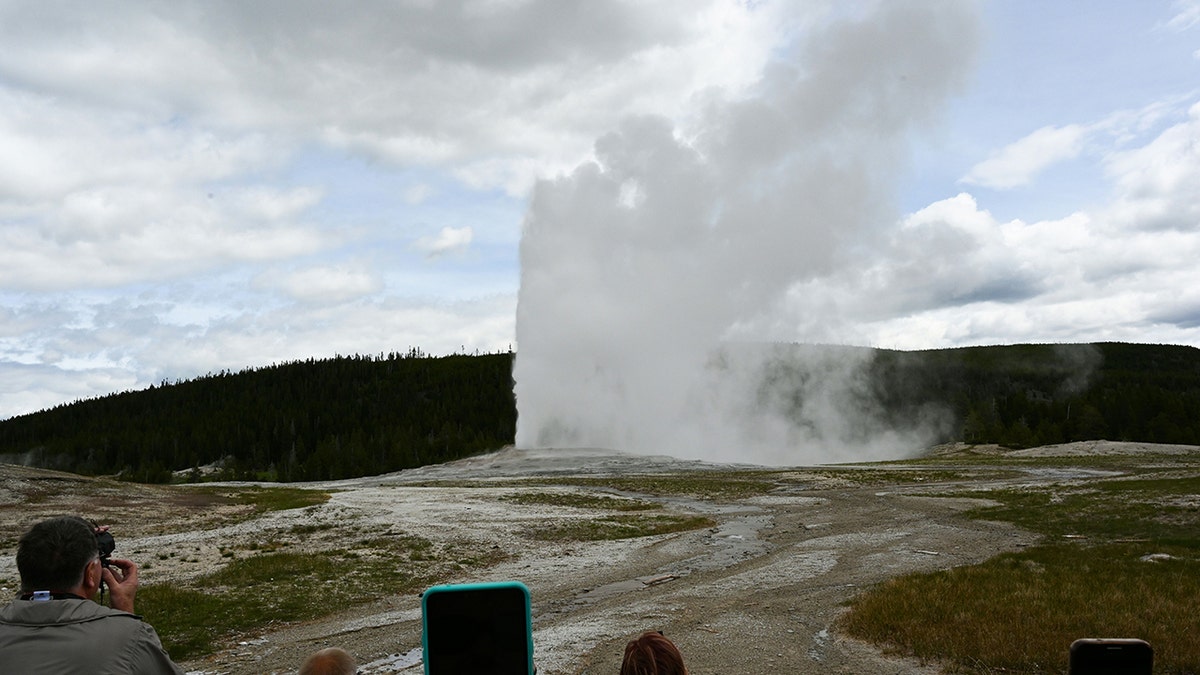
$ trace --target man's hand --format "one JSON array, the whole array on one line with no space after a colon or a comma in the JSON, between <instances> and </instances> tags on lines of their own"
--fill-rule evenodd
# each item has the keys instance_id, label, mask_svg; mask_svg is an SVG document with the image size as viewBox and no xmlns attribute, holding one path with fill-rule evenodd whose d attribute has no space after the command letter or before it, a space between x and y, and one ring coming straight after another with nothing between
<instances>
[{"instance_id":1,"label":"man's hand","mask_svg":"<svg viewBox=\"0 0 1200 675\"><path fill-rule=\"evenodd\" d=\"M134 613L134 601L138 584L138 566L130 560L111 558L107 567L102 567L102 578L109 588L110 596L110 604L112 608L130 613Z\"/></svg>"}]
</instances>

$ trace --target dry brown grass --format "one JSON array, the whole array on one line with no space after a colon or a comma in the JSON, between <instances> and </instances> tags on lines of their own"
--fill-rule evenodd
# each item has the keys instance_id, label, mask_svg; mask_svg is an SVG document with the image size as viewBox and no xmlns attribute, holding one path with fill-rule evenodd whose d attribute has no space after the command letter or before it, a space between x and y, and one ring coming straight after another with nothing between
<instances>
[{"instance_id":1,"label":"dry brown grass","mask_svg":"<svg viewBox=\"0 0 1200 675\"><path fill-rule=\"evenodd\" d=\"M943 664L954 673L1065 673L1070 642L1081 637L1134 637L1148 640L1155 649L1155 672L1164 675L1200 674L1200 515L1195 497L1200 490L1200 479L1192 472L1054 486L1044 490L1009 490L974 494L1000 503L977 511L975 516L1013 522L1046 535L1046 544L1018 553L1003 555L978 565L893 579L855 598L841 625L848 633L902 654ZM1166 554L1162 559L1147 559L1151 554Z\"/></svg>"},{"instance_id":2,"label":"dry brown grass","mask_svg":"<svg viewBox=\"0 0 1200 675\"><path fill-rule=\"evenodd\" d=\"M1148 640L1156 650L1157 674L1200 672L1200 591L1200 562L1191 550L1174 551L1186 558L1157 562L1143 562L1141 548L1133 544L1092 547L1066 545L1045 547L997 558L980 565L894 579L858 598L842 624L849 633L921 659L946 662L954 671L972 673L1065 673L1068 645L1079 637L1137 637Z\"/></svg>"}]
</instances>

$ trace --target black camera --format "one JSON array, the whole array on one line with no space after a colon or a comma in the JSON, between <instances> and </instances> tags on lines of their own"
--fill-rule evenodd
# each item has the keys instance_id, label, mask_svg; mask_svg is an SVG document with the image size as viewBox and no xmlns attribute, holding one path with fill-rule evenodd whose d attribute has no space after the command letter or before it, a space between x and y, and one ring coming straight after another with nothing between
<instances>
[{"instance_id":1,"label":"black camera","mask_svg":"<svg viewBox=\"0 0 1200 675\"><path fill-rule=\"evenodd\" d=\"M100 560L103 565L107 566L112 553L115 549L115 538L106 530L104 531L97 531L95 534L97 542Z\"/></svg>"}]
</instances>

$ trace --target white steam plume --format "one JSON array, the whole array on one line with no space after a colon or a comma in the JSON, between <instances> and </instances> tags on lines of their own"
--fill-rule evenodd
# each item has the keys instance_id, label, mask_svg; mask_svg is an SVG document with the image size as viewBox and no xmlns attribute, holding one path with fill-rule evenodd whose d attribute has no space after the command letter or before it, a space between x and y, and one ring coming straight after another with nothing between
<instances>
[{"instance_id":1,"label":"white steam plume","mask_svg":"<svg viewBox=\"0 0 1200 675\"><path fill-rule=\"evenodd\" d=\"M833 20L778 51L792 60L772 62L751 94L736 100L708 99L687 130L656 116L628 119L595 143L595 160L558 179L539 182L534 191L521 242L522 275L517 318L518 354L514 371L518 409L517 445L524 447L586 446L734 461L785 463L888 456L912 440L880 426L869 408L870 383L863 380L869 350L754 347L752 341L779 337L778 320L788 289L828 274L863 241L897 220L891 205L897 173L903 169L909 133L933 120L942 103L965 81L977 31L974 8L963 2L880 3L869 16ZM803 343L817 339L794 328L786 339Z\"/></svg>"}]
</instances>

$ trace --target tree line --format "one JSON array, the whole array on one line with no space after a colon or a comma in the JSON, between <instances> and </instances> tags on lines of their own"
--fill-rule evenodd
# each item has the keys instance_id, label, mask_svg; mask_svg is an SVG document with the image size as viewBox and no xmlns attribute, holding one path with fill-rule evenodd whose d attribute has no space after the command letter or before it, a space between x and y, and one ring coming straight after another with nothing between
<instances>
[{"instance_id":1,"label":"tree line","mask_svg":"<svg viewBox=\"0 0 1200 675\"><path fill-rule=\"evenodd\" d=\"M893 415L902 415L921 403L945 406L953 412L955 423L946 440L998 444L1018 448L1086 440L1110 440L1200 445L1200 349L1188 346L1102 343L1094 344L1020 345L907 352L879 351L872 366L883 404Z\"/></svg>"},{"instance_id":2,"label":"tree line","mask_svg":"<svg viewBox=\"0 0 1200 675\"><path fill-rule=\"evenodd\" d=\"M0 421L0 459L85 474L119 474L121 478L146 482L166 482L175 471L191 469L197 478L202 467L218 466L214 478L292 481L333 479L376 474L450 460L512 444L516 420L511 353L430 357L414 349L406 353L299 361L233 373L227 372L61 405L49 410Z\"/></svg>"},{"instance_id":3,"label":"tree line","mask_svg":"<svg viewBox=\"0 0 1200 675\"><path fill-rule=\"evenodd\" d=\"M517 416L512 379L513 353L431 357L413 349L408 352L292 362L233 373L225 372L62 405L49 410L0 421L0 461L148 482L166 482L182 471L192 479L325 480L379 474L478 454L513 443ZM1104 343L1064 345L1015 345L920 351L871 350L869 402L885 420L901 430L929 409L948 410L953 421L941 439L1022 447L1094 439L1200 444L1200 350L1185 346ZM215 473L205 475L201 468L216 466Z\"/></svg>"}]
</instances>

